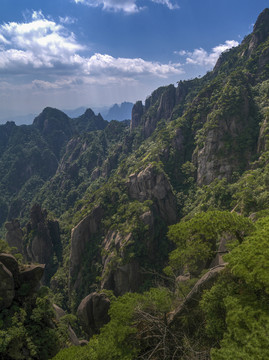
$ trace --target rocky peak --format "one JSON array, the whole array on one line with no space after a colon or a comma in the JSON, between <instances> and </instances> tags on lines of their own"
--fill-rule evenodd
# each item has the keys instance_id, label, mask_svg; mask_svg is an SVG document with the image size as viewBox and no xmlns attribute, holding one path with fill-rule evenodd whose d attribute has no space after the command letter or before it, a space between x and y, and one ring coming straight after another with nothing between
<instances>
[{"instance_id":1,"label":"rocky peak","mask_svg":"<svg viewBox=\"0 0 269 360\"><path fill-rule=\"evenodd\" d=\"M249 45L248 50L250 55L253 51L253 50L257 48L260 44L266 40L269 34L269 8L266 8L258 17L258 18L254 26L253 31Z\"/></svg>"},{"instance_id":2,"label":"rocky peak","mask_svg":"<svg viewBox=\"0 0 269 360\"><path fill-rule=\"evenodd\" d=\"M77 118L71 120L72 125L74 129L80 133L83 132L99 130L103 130L108 124L109 123L105 120L104 120L100 113L97 115L89 108L88 108L83 115L82 115Z\"/></svg>"},{"instance_id":3,"label":"rocky peak","mask_svg":"<svg viewBox=\"0 0 269 360\"><path fill-rule=\"evenodd\" d=\"M69 117L63 112L57 109L49 107L46 107L34 120L33 125L37 127L42 133L48 133L54 130L68 130L69 133L71 129L69 121L70 121Z\"/></svg>"},{"instance_id":4,"label":"rocky peak","mask_svg":"<svg viewBox=\"0 0 269 360\"><path fill-rule=\"evenodd\" d=\"M95 116L95 114L92 109L88 108L82 116L89 118L89 119L93 116Z\"/></svg>"},{"instance_id":5,"label":"rocky peak","mask_svg":"<svg viewBox=\"0 0 269 360\"><path fill-rule=\"evenodd\" d=\"M263 33L266 37L269 35L269 8L265 8L260 14L258 17L253 29L254 34L255 33L259 32Z\"/></svg>"},{"instance_id":6,"label":"rocky peak","mask_svg":"<svg viewBox=\"0 0 269 360\"><path fill-rule=\"evenodd\" d=\"M134 105L132 111L132 116L131 120L130 129L132 130L136 128L140 125L141 125L141 119L144 112L144 108L142 102L143 101L137 101Z\"/></svg>"},{"instance_id":7,"label":"rocky peak","mask_svg":"<svg viewBox=\"0 0 269 360\"><path fill-rule=\"evenodd\" d=\"M160 100L159 106L158 108L157 115L158 119L164 118L167 119L171 116L172 111L175 105L175 100L176 90L174 86L172 84L168 86L162 94Z\"/></svg>"},{"instance_id":8,"label":"rocky peak","mask_svg":"<svg viewBox=\"0 0 269 360\"><path fill-rule=\"evenodd\" d=\"M46 265L45 272L45 282L48 283L50 278L55 271L53 261L53 257L55 254L59 262L61 259L61 248L60 231L58 222L55 220L48 219L46 210L41 209L40 205L36 204L32 208L30 214L31 221L26 225L27 231L26 236L25 236L27 244L27 257L30 261L35 262L41 263Z\"/></svg>"},{"instance_id":9,"label":"rocky peak","mask_svg":"<svg viewBox=\"0 0 269 360\"><path fill-rule=\"evenodd\" d=\"M41 114L37 116L34 120L33 125L35 127L40 131L42 135L49 145L51 149L58 158L60 157L60 153L65 143L70 139L73 134L73 130L71 126L70 119L66 114L59 110L52 108L48 107L43 110Z\"/></svg>"}]
</instances>

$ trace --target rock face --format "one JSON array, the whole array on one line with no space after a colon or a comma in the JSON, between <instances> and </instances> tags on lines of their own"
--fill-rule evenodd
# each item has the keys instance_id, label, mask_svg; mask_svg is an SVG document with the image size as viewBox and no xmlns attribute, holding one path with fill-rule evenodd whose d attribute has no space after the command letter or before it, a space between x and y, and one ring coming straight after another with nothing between
<instances>
[{"instance_id":1,"label":"rock face","mask_svg":"<svg viewBox=\"0 0 269 360\"><path fill-rule=\"evenodd\" d=\"M105 236L102 246L105 254L102 258L103 269L102 276L101 288L112 290L117 297L127 292L133 292L138 290L142 283L142 277L139 257L134 256L131 260L128 256L129 248L132 248L134 242L140 242L140 247L143 247L143 252L149 261L154 265L156 261L156 254L159 250L159 240L157 232L158 225L155 218L161 219L166 224L174 224L177 220L177 214L176 201L170 184L164 173L160 171L150 164L147 168L136 174L130 175L127 185L128 194L130 198L142 202L149 200L153 200L153 208L140 216L140 220L148 229L146 235L141 235L141 239L134 239L133 233L123 234L116 230L109 231Z\"/></svg>"},{"instance_id":2,"label":"rock face","mask_svg":"<svg viewBox=\"0 0 269 360\"><path fill-rule=\"evenodd\" d=\"M78 318L84 330L90 337L95 334L99 332L100 328L110 321L109 317L108 312L110 305L110 301L106 295L102 293L97 293L95 292L90 294L82 300L78 308L77 312Z\"/></svg>"},{"instance_id":3,"label":"rock face","mask_svg":"<svg viewBox=\"0 0 269 360\"><path fill-rule=\"evenodd\" d=\"M79 340L77 336L71 326L69 324L68 329L68 334L69 340L71 344L77 346L81 345ZM60 321L61 318L66 315L65 311L61 308L55 304L53 304L53 306L55 313L56 321Z\"/></svg>"},{"instance_id":4,"label":"rock face","mask_svg":"<svg viewBox=\"0 0 269 360\"><path fill-rule=\"evenodd\" d=\"M264 41L265 41L269 33L269 10L267 7L258 17L258 18L253 28L253 32L251 36L251 38L248 49L249 54L251 54L255 48Z\"/></svg>"},{"instance_id":5,"label":"rock face","mask_svg":"<svg viewBox=\"0 0 269 360\"><path fill-rule=\"evenodd\" d=\"M21 228L20 229L20 224L18 220L16 219L9 222L8 221L5 225L7 231L6 236L6 240L10 247L16 247L21 254L23 254L23 232Z\"/></svg>"},{"instance_id":6,"label":"rock face","mask_svg":"<svg viewBox=\"0 0 269 360\"><path fill-rule=\"evenodd\" d=\"M27 284L30 293L31 293L37 290L40 284L40 282L43 276L45 268L45 265L28 265L30 266L26 266L24 270L19 273L19 280L20 284Z\"/></svg>"},{"instance_id":7,"label":"rock face","mask_svg":"<svg viewBox=\"0 0 269 360\"><path fill-rule=\"evenodd\" d=\"M101 220L104 212L101 207L96 207L92 212L79 223L76 227L72 229L71 238L70 266L70 277L74 283L72 287L76 290L79 286L81 281L81 263L86 250L87 245L92 241L96 233L98 232Z\"/></svg>"},{"instance_id":8,"label":"rock face","mask_svg":"<svg viewBox=\"0 0 269 360\"><path fill-rule=\"evenodd\" d=\"M26 266L22 269L20 269L17 260L13 256L9 254L1 253L0 256L0 310L10 307L12 303L14 298L21 297L22 295L27 296L37 289L39 287L41 278L42 278L44 271L44 265L32 265Z\"/></svg>"},{"instance_id":9,"label":"rock face","mask_svg":"<svg viewBox=\"0 0 269 360\"><path fill-rule=\"evenodd\" d=\"M248 128L248 132L255 131L256 128L250 129L251 110L249 100L248 90L245 89L238 111L238 115L224 115L216 120L216 125L206 131L206 135L202 147L198 146L193 157L193 160L197 167L197 181L198 185L210 184L215 178L226 178L231 181L233 172L245 169L251 158L251 150L255 150L245 146L245 141L244 143L240 137ZM239 147L240 142L243 144Z\"/></svg>"},{"instance_id":10,"label":"rock face","mask_svg":"<svg viewBox=\"0 0 269 360\"><path fill-rule=\"evenodd\" d=\"M11 272L0 262L0 310L4 309L2 308L7 308L11 305L15 295L14 282L13 276Z\"/></svg>"},{"instance_id":11,"label":"rock face","mask_svg":"<svg viewBox=\"0 0 269 360\"><path fill-rule=\"evenodd\" d=\"M31 219L27 226L27 232L26 236L27 240L27 257L30 261L40 263L46 265L45 277L45 283L49 282L49 277L52 276L53 269L53 265L52 261L55 254L59 262L61 258L61 248L60 231L58 222L47 218L47 214L46 210L42 210L38 204L35 204L31 210Z\"/></svg>"},{"instance_id":12,"label":"rock face","mask_svg":"<svg viewBox=\"0 0 269 360\"><path fill-rule=\"evenodd\" d=\"M120 296L127 292L133 292L138 290L142 282L140 271L140 266L136 258L123 265L120 265L115 262L115 259L120 258L124 259L129 246L133 243L132 232L124 236L116 231L109 231L106 236L103 243L103 247L107 255L104 255L102 259L103 268L102 277L101 288L104 289L112 290L116 296Z\"/></svg>"},{"instance_id":13,"label":"rock face","mask_svg":"<svg viewBox=\"0 0 269 360\"><path fill-rule=\"evenodd\" d=\"M139 126L140 124L141 126L141 121L144 110L144 108L142 102L143 101L137 101L133 107L132 112L131 122L130 125L130 129L133 130Z\"/></svg>"},{"instance_id":14,"label":"rock face","mask_svg":"<svg viewBox=\"0 0 269 360\"><path fill-rule=\"evenodd\" d=\"M177 217L176 200L173 194L171 186L169 182L164 173L159 171L150 164L148 167L137 174L130 175L128 185L128 191L131 198L141 201L144 201L149 199L154 200L159 213L164 220L169 224L173 224L177 221Z\"/></svg>"},{"instance_id":15,"label":"rock face","mask_svg":"<svg viewBox=\"0 0 269 360\"><path fill-rule=\"evenodd\" d=\"M12 275L14 280L14 284L15 288L18 288L19 286L19 268L18 263L14 256L10 255L11 254L0 253L0 262L10 271Z\"/></svg>"}]
</instances>

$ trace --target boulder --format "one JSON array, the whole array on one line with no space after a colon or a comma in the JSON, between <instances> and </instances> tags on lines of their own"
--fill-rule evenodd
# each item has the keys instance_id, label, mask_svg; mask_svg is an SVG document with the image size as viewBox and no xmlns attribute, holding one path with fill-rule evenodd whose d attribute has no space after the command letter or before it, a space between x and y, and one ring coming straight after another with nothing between
<instances>
[{"instance_id":1,"label":"boulder","mask_svg":"<svg viewBox=\"0 0 269 360\"><path fill-rule=\"evenodd\" d=\"M10 254L0 253L0 262L10 271L13 276L14 282L15 287L18 287L19 283L19 266L17 261L14 256L13 256Z\"/></svg>"},{"instance_id":2,"label":"boulder","mask_svg":"<svg viewBox=\"0 0 269 360\"><path fill-rule=\"evenodd\" d=\"M11 305L15 295L14 283L14 279L12 274L5 266L1 261L0 263L0 310L7 308Z\"/></svg>"},{"instance_id":3,"label":"boulder","mask_svg":"<svg viewBox=\"0 0 269 360\"><path fill-rule=\"evenodd\" d=\"M100 328L110 321L109 317L108 312L110 305L110 301L108 297L103 293L97 293L95 292L90 294L82 300L78 308L77 313L78 318L84 330L90 337L95 334L99 332Z\"/></svg>"},{"instance_id":4,"label":"boulder","mask_svg":"<svg viewBox=\"0 0 269 360\"><path fill-rule=\"evenodd\" d=\"M42 265L31 265L27 266L24 270L20 272L19 277L19 281L21 285L24 289L24 295L29 294L30 294L38 289L40 285L40 282L44 273L45 266L44 264Z\"/></svg>"}]
</instances>

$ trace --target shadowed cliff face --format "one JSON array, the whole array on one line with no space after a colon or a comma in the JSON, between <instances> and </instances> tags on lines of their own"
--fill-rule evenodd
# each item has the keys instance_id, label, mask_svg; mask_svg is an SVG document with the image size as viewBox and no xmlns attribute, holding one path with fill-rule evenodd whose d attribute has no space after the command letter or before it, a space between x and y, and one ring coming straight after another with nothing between
<instances>
[{"instance_id":1,"label":"shadowed cliff face","mask_svg":"<svg viewBox=\"0 0 269 360\"><path fill-rule=\"evenodd\" d=\"M26 257L29 261L40 263L45 265L45 272L44 283L48 284L50 279L53 274L57 269L58 262L62 261L62 247L60 237L60 231L59 224L56 220L52 220L48 218L46 210L42 210L38 204L36 204L32 207L30 216L31 220L27 223L25 236L26 242ZM57 258L57 262L54 262L53 258L54 256Z\"/></svg>"}]
</instances>

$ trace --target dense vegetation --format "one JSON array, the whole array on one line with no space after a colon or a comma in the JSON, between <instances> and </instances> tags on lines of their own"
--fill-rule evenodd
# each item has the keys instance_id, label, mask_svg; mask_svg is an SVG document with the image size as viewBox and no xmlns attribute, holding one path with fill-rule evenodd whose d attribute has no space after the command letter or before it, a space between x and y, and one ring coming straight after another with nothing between
<instances>
[{"instance_id":1,"label":"dense vegetation","mask_svg":"<svg viewBox=\"0 0 269 360\"><path fill-rule=\"evenodd\" d=\"M110 299L110 321L99 330L84 347L70 347L55 353L68 342L62 338L64 330L60 327L45 327L53 318L48 294L36 294L27 306L14 307L1 312L0 354L13 359L23 359L11 344L27 343L29 359L46 359L55 355L54 359L108 360L155 359L268 359L269 293L268 273L269 189L268 135L269 103L269 8L259 16L252 33L244 39L241 45L222 54L213 71L202 78L179 82L177 89L172 85L155 90L144 104L140 102L134 105L130 132L129 123L113 121L109 124L89 110L80 118L72 119L55 109L48 108L36 118L32 126L17 127L10 122L0 128L1 149L0 164L1 183L0 218L2 223L19 215L24 229L24 250L29 252L29 247L36 237L36 233L26 232L30 229L27 219L30 207L37 202L48 211L50 220L57 216L61 231L61 256L54 255L54 275L48 279L55 301L66 310L75 313L82 298L94 291L106 294ZM38 327L44 334L39 338L35 335Z\"/></svg>"}]
</instances>

